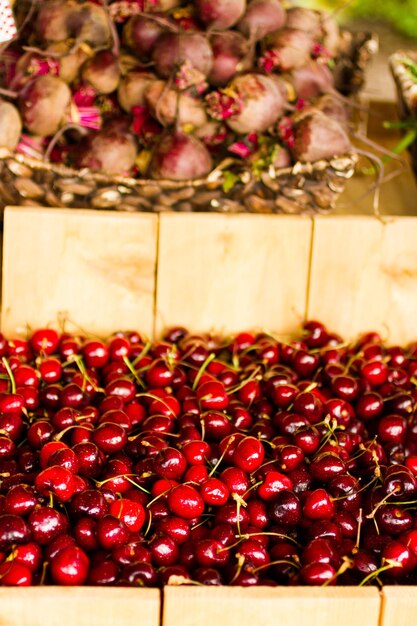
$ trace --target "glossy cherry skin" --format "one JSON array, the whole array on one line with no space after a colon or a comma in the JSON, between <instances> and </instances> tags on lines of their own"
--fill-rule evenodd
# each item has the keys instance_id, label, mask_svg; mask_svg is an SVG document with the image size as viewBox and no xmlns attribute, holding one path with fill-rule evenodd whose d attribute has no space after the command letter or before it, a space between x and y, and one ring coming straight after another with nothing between
<instances>
[{"instance_id":1,"label":"glossy cherry skin","mask_svg":"<svg viewBox=\"0 0 417 626\"><path fill-rule=\"evenodd\" d=\"M57 584L67 586L79 586L84 584L87 580L89 567L89 559L83 550L76 546L70 546L59 552L52 560L50 566L51 579Z\"/></svg>"},{"instance_id":2,"label":"glossy cherry skin","mask_svg":"<svg viewBox=\"0 0 417 626\"><path fill-rule=\"evenodd\" d=\"M26 566L20 563L13 561L7 562L7 561L0 564L0 586L15 586L24 587L32 585L32 571Z\"/></svg>"},{"instance_id":3,"label":"glossy cherry skin","mask_svg":"<svg viewBox=\"0 0 417 626\"><path fill-rule=\"evenodd\" d=\"M204 511L204 500L195 488L190 485L178 485L169 491L168 496L168 505L172 513L177 516L186 519L199 518Z\"/></svg>"},{"instance_id":4,"label":"glossy cherry skin","mask_svg":"<svg viewBox=\"0 0 417 626\"><path fill-rule=\"evenodd\" d=\"M20 517L16 515L6 514L0 516L0 550L6 550L16 544L20 544L27 543L31 537L30 529L27 523Z\"/></svg>"}]
</instances>

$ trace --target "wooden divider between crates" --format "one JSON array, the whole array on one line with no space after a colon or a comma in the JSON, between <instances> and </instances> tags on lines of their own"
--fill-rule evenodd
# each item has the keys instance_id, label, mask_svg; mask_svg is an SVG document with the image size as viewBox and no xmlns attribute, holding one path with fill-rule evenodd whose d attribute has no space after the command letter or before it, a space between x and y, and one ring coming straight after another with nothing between
<instances>
[{"instance_id":1,"label":"wooden divider between crates","mask_svg":"<svg viewBox=\"0 0 417 626\"><path fill-rule=\"evenodd\" d=\"M8 336L50 323L56 325L64 316L73 326L104 336L117 329L137 329L151 337L171 325L184 325L193 331L211 330L222 333L252 329L265 330L285 336L298 329L305 317L319 319L348 340L369 329L378 330L389 343L401 343L417 338L415 315L417 305L417 217L400 217L378 220L374 217L350 216L305 217L270 215L174 214L134 214L67 209L9 208L5 210L4 227L2 329Z\"/></svg>"}]
</instances>

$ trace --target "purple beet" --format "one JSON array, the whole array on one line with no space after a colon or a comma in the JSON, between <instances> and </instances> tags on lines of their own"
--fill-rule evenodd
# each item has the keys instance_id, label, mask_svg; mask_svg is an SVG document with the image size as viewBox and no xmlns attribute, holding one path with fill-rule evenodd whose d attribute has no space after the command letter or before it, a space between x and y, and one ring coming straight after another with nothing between
<instances>
[{"instance_id":1,"label":"purple beet","mask_svg":"<svg viewBox=\"0 0 417 626\"><path fill-rule=\"evenodd\" d=\"M196 179L206 177L212 169L212 159L207 149L202 142L192 136L180 131L164 134L155 148L149 169L149 173L152 178L159 179L167 179L179 181Z\"/></svg>"}]
</instances>

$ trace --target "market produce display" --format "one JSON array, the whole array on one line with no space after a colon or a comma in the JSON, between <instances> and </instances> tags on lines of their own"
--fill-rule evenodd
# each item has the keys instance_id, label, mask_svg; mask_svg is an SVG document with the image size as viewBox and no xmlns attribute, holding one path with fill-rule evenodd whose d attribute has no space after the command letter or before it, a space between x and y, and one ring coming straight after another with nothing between
<instances>
[{"instance_id":1,"label":"market produce display","mask_svg":"<svg viewBox=\"0 0 417 626\"><path fill-rule=\"evenodd\" d=\"M359 585L393 583L415 583L417 570L417 444L415 415L417 346L387 346L375 331L349 344L316 321L305 322L297 339L282 340L267 333L243 332L231 338L191 334L182 328L171 328L160 341L150 342L136 332L119 332L105 341L44 328L33 332L25 339L0 340L0 585L26 584L160 586L167 584L240 585Z\"/></svg>"},{"instance_id":2,"label":"market produce display","mask_svg":"<svg viewBox=\"0 0 417 626\"><path fill-rule=\"evenodd\" d=\"M69 0L50 0L40 3L29 0L18 0L15 5L19 34L9 45L3 44L0 69L0 147L53 165L61 164L106 175L184 182L204 179L217 168L226 171L224 190L229 192L240 179L235 170L243 167L259 179L281 168L347 156L352 152L348 130L349 108L338 90L349 91L352 69L337 65L336 58L352 52L352 40L340 34L336 21L330 14L295 6L288 7L279 0L228 1L212 0L198 2L162 1L101 2ZM65 204L57 192L56 207ZM338 163L342 174L349 166ZM24 197L31 197L29 189Z\"/></svg>"}]
</instances>

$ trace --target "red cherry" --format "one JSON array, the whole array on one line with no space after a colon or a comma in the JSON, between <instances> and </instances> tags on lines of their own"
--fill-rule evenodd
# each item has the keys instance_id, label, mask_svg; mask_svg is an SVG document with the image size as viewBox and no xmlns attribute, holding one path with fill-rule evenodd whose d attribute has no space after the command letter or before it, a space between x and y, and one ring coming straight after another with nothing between
<instances>
[{"instance_id":1,"label":"red cherry","mask_svg":"<svg viewBox=\"0 0 417 626\"><path fill-rule=\"evenodd\" d=\"M259 486L257 491L260 498L265 501L270 502L274 501L277 495L284 490L292 490L293 484L290 478L284 474L276 471L268 471L265 476L263 483Z\"/></svg>"},{"instance_id":2,"label":"red cherry","mask_svg":"<svg viewBox=\"0 0 417 626\"><path fill-rule=\"evenodd\" d=\"M123 521L127 528L132 532L138 532L142 527L145 521L145 509L140 503L124 498L120 498L110 505L109 513L113 516Z\"/></svg>"},{"instance_id":3,"label":"red cherry","mask_svg":"<svg viewBox=\"0 0 417 626\"><path fill-rule=\"evenodd\" d=\"M204 410L222 410L226 409L229 403L229 397L223 385L219 381L211 380L202 384L198 387L196 396L200 406Z\"/></svg>"},{"instance_id":4,"label":"red cherry","mask_svg":"<svg viewBox=\"0 0 417 626\"><path fill-rule=\"evenodd\" d=\"M35 479L35 487L39 494L46 496L52 494L59 502L67 502L73 495L75 486L72 472L64 467L58 466L48 467L40 472Z\"/></svg>"},{"instance_id":5,"label":"red cherry","mask_svg":"<svg viewBox=\"0 0 417 626\"><path fill-rule=\"evenodd\" d=\"M20 563L13 561L6 561L0 565L0 586L30 586L32 583L32 572L28 567Z\"/></svg>"},{"instance_id":6,"label":"red cherry","mask_svg":"<svg viewBox=\"0 0 417 626\"><path fill-rule=\"evenodd\" d=\"M304 501L303 512L304 516L311 520L318 520L331 519L334 514L334 505L329 495L326 490L319 488L307 494Z\"/></svg>"},{"instance_id":7,"label":"red cherry","mask_svg":"<svg viewBox=\"0 0 417 626\"><path fill-rule=\"evenodd\" d=\"M220 506L224 504L228 501L229 497L229 491L225 484L220 480L218 478L210 477L201 484L200 492L203 499L205 503L211 506Z\"/></svg>"},{"instance_id":8,"label":"red cherry","mask_svg":"<svg viewBox=\"0 0 417 626\"><path fill-rule=\"evenodd\" d=\"M50 566L50 571L53 582L60 585L69 586L79 586L84 584L87 580L89 567L89 559L83 550L76 546L70 546L60 551L52 560Z\"/></svg>"},{"instance_id":9,"label":"red cherry","mask_svg":"<svg viewBox=\"0 0 417 626\"><path fill-rule=\"evenodd\" d=\"M261 441L260 441L254 437L245 437L240 440L233 455L233 461L236 466L246 472L252 472L258 469L263 463L265 455L265 451Z\"/></svg>"},{"instance_id":10,"label":"red cherry","mask_svg":"<svg viewBox=\"0 0 417 626\"><path fill-rule=\"evenodd\" d=\"M190 519L200 517L204 511L204 502L201 496L195 488L190 485L178 485L171 490L168 494L168 504L169 508L174 515L186 519Z\"/></svg>"},{"instance_id":11,"label":"red cherry","mask_svg":"<svg viewBox=\"0 0 417 626\"><path fill-rule=\"evenodd\" d=\"M51 355L56 352L58 346L59 340L59 335L55 330L46 328L37 330L33 333L30 339L30 345L35 354Z\"/></svg>"}]
</instances>

